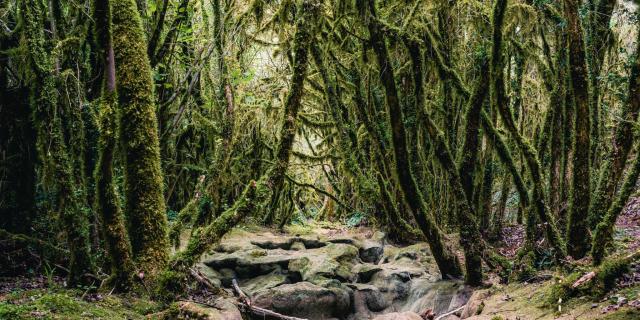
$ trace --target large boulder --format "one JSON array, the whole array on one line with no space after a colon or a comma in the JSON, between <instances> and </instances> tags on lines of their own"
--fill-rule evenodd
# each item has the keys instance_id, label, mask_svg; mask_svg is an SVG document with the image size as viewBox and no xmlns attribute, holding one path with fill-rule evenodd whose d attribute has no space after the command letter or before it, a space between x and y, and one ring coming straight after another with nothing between
<instances>
[{"instance_id":1,"label":"large boulder","mask_svg":"<svg viewBox=\"0 0 640 320\"><path fill-rule=\"evenodd\" d=\"M242 315L233 302L228 299L217 299L212 306L207 306L192 302L183 301L178 303L177 309L174 314L164 318L168 319L191 319L214 320L241 320L243 319Z\"/></svg>"},{"instance_id":2,"label":"large boulder","mask_svg":"<svg viewBox=\"0 0 640 320\"><path fill-rule=\"evenodd\" d=\"M264 308L287 315L312 319L325 319L333 317L343 317L349 313L350 307L350 296L348 292L340 288L327 288L316 285L309 282L299 282L294 284L286 284L256 293L252 303L256 306Z\"/></svg>"},{"instance_id":3,"label":"large boulder","mask_svg":"<svg viewBox=\"0 0 640 320\"><path fill-rule=\"evenodd\" d=\"M328 279L335 279L341 282L350 282L356 279L355 274L351 271L353 267L357 262L357 249L353 246L345 244L338 244L330 243L326 246L321 248L308 250L303 254L292 260L288 263L287 269L293 278L296 273L300 280L318 284Z\"/></svg>"},{"instance_id":4,"label":"large boulder","mask_svg":"<svg viewBox=\"0 0 640 320\"><path fill-rule=\"evenodd\" d=\"M260 276L253 278L247 279L239 283L239 285L246 294L253 295L259 292L264 291L278 286L284 284L291 283L290 279L285 275L278 272L274 272L269 274Z\"/></svg>"},{"instance_id":5,"label":"large boulder","mask_svg":"<svg viewBox=\"0 0 640 320\"><path fill-rule=\"evenodd\" d=\"M389 307L392 303L392 301L387 299L380 291L378 288L372 285L362 284L350 284L348 285L353 291L353 303L355 312L359 314L365 314L369 311L374 312L379 312Z\"/></svg>"},{"instance_id":6,"label":"large boulder","mask_svg":"<svg viewBox=\"0 0 640 320\"><path fill-rule=\"evenodd\" d=\"M355 264L351 271L357 276L357 283L368 283L371 279L374 274L378 272L383 270L381 266L366 263L364 264Z\"/></svg>"},{"instance_id":7,"label":"large boulder","mask_svg":"<svg viewBox=\"0 0 640 320\"><path fill-rule=\"evenodd\" d=\"M375 241L370 240L366 240L361 243L359 250L359 256L362 261L370 263L377 264L381 259L383 255L384 249L382 243Z\"/></svg>"},{"instance_id":8,"label":"large boulder","mask_svg":"<svg viewBox=\"0 0 640 320\"><path fill-rule=\"evenodd\" d=\"M324 247L327 243L318 237L306 236L298 236L290 237L276 236L270 235L254 240L250 241L251 244L263 249L271 250L276 249L291 250L295 250L300 248L300 246L295 244L300 242L303 246L303 250L305 248L311 249Z\"/></svg>"},{"instance_id":9,"label":"large boulder","mask_svg":"<svg viewBox=\"0 0 640 320\"><path fill-rule=\"evenodd\" d=\"M299 254L289 254L289 252L281 249L274 250L252 249L254 250L240 251L229 253L218 253L210 255L203 259L203 263L209 267L216 270L226 269L233 269L239 278L250 278L271 273L275 271L280 271L286 268L290 261L297 258Z\"/></svg>"}]
</instances>

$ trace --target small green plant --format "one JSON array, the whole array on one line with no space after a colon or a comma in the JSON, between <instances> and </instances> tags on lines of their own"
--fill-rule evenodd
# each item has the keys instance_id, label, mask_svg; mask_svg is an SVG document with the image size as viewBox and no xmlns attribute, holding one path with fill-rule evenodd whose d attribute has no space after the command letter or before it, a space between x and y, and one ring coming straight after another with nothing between
<instances>
[{"instance_id":1,"label":"small green plant","mask_svg":"<svg viewBox=\"0 0 640 320\"><path fill-rule=\"evenodd\" d=\"M47 281L47 286L49 289L53 289L57 287L57 284L54 279L54 275L55 267L53 268L50 267L47 262L47 264L45 264L44 269L43 271L46 277Z\"/></svg>"},{"instance_id":2,"label":"small green plant","mask_svg":"<svg viewBox=\"0 0 640 320\"><path fill-rule=\"evenodd\" d=\"M354 227L360 224L365 218L366 217L364 213L359 211L357 211L352 214L347 221L347 225L350 227Z\"/></svg>"}]
</instances>

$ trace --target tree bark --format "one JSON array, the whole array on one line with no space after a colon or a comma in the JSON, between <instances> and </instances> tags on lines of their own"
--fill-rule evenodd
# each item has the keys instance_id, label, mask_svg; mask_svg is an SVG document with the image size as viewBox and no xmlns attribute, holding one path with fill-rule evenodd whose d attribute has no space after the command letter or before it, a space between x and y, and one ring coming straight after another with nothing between
<instances>
[{"instance_id":1,"label":"tree bark","mask_svg":"<svg viewBox=\"0 0 640 320\"><path fill-rule=\"evenodd\" d=\"M114 286L120 291L126 291L131 287L134 270L130 244L124 223L123 214L114 180L113 159L116 146L117 118L115 110L117 106L116 79L116 72L111 34L111 13L109 0L94 0L94 17L96 40L105 70L103 81L102 95L99 102L100 121L99 152L95 173L96 189L96 208L101 219L106 248L111 268L111 278L105 286Z\"/></svg>"},{"instance_id":2,"label":"tree bark","mask_svg":"<svg viewBox=\"0 0 640 320\"><path fill-rule=\"evenodd\" d=\"M388 54L386 44L376 18L374 1L369 0L366 9L369 14L365 18L369 32L371 44L376 55L379 71L380 80L385 90L386 104L391 128L394 156L394 173L399 183L405 200L409 206L419 227L426 237L443 278L451 277L456 278L461 277L463 273L458 259L444 243L442 232L438 227L426 207L424 200L413 175L408 155L406 135L403 116L393 74L393 69Z\"/></svg>"},{"instance_id":3,"label":"tree bark","mask_svg":"<svg viewBox=\"0 0 640 320\"><path fill-rule=\"evenodd\" d=\"M582 258L588 252L590 243L588 221L587 223L590 197L590 168L589 164L590 146L589 87L582 27L578 13L579 0L564 0L569 46L569 65L573 96L575 101L575 117L573 150L574 150L572 162L573 168L573 174L571 182L571 195L569 216L567 228L567 245L568 253L575 259Z\"/></svg>"},{"instance_id":4,"label":"tree bark","mask_svg":"<svg viewBox=\"0 0 640 320\"><path fill-rule=\"evenodd\" d=\"M125 189L126 207L132 251L139 268L144 272L154 274L165 266L168 259L169 244L167 234L167 222L163 188L163 179L160 163L160 151L150 63L146 51L147 43L143 32L141 19L134 0L120 0L112 2L113 45L115 55L118 102L120 110L120 141L123 146L125 165Z\"/></svg>"},{"instance_id":5,"label":"tree bark","mask_svg":"<svg viewBox=\"0 0 640 320\"><path fill-rule=\"evenodd\" d=\"M58 93L56 89L55 67L52 58L47 51L44 24L45 20L42 14L45 10L39 1L26 0L22 2L21 11L24 25L23 34L26 41L30 69L34 76L31 89L33 118L37 134L36 138L38 152L44 167L44 175L49 175L55 185L57 196L57 209L60 213L71 254L68 279L68 285L73 286L85 282L84 274L93 272L94 266L90 252L89 229L89 220L87 215L82 209L85 199L76 190L85 186L78 186L73 175L73 167L71 157L64 139L61 116L55 112L58 108Z\"/></svg>"}]
</instances>

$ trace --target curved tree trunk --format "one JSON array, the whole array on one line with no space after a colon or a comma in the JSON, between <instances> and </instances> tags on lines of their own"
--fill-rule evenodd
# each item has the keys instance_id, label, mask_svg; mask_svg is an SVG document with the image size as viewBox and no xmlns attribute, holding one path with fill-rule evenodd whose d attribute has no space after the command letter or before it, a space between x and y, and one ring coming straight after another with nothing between
<instances>
[{"instance_id":1,"label":"curved tree trunk","mask_svg":"<svg viewBox=\"0 0 640 320\"><path fill-rule=\"evenodd\" d=\"M559 261L565 257L565 249L559 232L555 224L554 218L549 214L543 192L541 167L537 157L537 153L527 140L526 141L517 128L511 112L508 107L505 93L504 72L504 63L502 39L502 27L504 20L504 15L507 4L507 0L496 0L492 16L493 32L492 52L490 70L491 81L490 85L491 103L498 110L503 123L511 135L516 140L516 144L523 155L531 176L533 182L532 189L531 201L536 214L545 225L545 231L550 244L555 251L555 258Z\"/></svg>"},{"instance_id":2,"label":"curved tree trunk","mask_svg":"<svg viewBox=\"0 0 640 320\"><path fill-rule=\"evenodd\" d=\"M403 116L393 74L393 69L389 58L385 41L382 33L376 21L374 1L369 0L366 9L371 16L366 18L369 31L371 45L376 54L379 71L380 80L385 90L386 102L392 134L394 157L394 172L399 183L405 200L409 206L419 227L426 237L443 278L451 277L456 278L461 277L463 273L458 259L444 243L442 232L435 223L427 208L412 171L407 150L407 142Z\"/></svg>"}]
</instances>

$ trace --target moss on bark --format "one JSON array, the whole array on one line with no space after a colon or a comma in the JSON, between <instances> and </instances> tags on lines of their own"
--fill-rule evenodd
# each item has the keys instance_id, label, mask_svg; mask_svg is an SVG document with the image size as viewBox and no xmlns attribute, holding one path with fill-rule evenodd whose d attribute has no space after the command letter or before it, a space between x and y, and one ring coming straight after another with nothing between
<instances>
[{"instance_id":1,"label":"moss on bark","mask_svg":"<svg viewBox=\"0 0 640 320\"><path fill-rule=\"evenodd\" d=\"M628 89L628 101L622 107L621 113L613 134L613 146L607 158L602 164L597 185L592 197L591 201L589 221L591 228L594 228L603 218L613 200L616 187L620 180L626 164L630 149L633 143L633 127L638 118L638 113L640 110L640 50L636 48L631 66ZM636 44L640 40L640 36L637 36Z\"/></svg>"},{"instance_id":2,"label":"moss on bark","mask_svg":"<svg viewBox=\"0 0 640 320\"><path fill-rule=\"evenodd\" d=\"M443 278L452 277L460 277L463 273L458 259L444 243L442 232L435 223L434 219L428 211L422 195L419 190L409 162L407 147L407 142L403 116L393 74L393 69L389 57L385 41L380 27L376 19L374 1L368 0L367 5L365 19L369 33L372 48L376 54L380 80L385 90L386 103L392 136L394 160L394 174L400 186L405 200L409 206L419 227L426 237Z\"/></svg>"},{"instance_id":3,"label":"moss on bark","mask_svg":"<svg viewBox=\"0 0 640 320\"><path fill-rule=\"evenodd\" d=\"M536 214L545 225L546 234L551 246L555 251L556 262L562 260L566 255L564 245L559 232L555 224L555 219L549 214L544 195L542 183L542 179L541 166L538 160L536 151L517 129L513 116L508 107L505 91L504 76L504 67L502 26L504 21L504 16L507 4L507 0L497 0L494 5L492 18L493 32L493 36L490 72L491 81L490 86L491 102L495 109L497 109L504 125L514 139L524 158L532 179L532 188L531 201Z\"/></svg>"},{"instance_id":4,"label":"moss on bark","mask_svg":"<svg viewBox=\"0 0 640 320\"><path fill-rule=\"evenodd\" d=\"M573 156L572 160L573 172L571 183L571 195L569 215L567 230L567 246L568 252L573 258L580 259L588 252L590 244L588 221L588 216L590 196L590 144L589 89L582 24L578 15L579 0L564 0L567 24L569 51L569 63L571 86L575 104L575 118L574 129Z\"/></svg>"},{"instance_id":5,"label":"moss on bark","mask_svg":"<svg viewBox=\"0 0 640 320\"><path fill-rule=\"evenodd\" d=\"M270 223L273 221L275 209L278 202L278 192L282 189L291 152L297 129L297 116L300 109L303 92L304 83L308 67L308 57L309 46L313 40L314 35L313 31L315 15L319 12L319 5L313 1L309 0L304 0L298 11L298 18L296 22L293 44L294 59L293 66L293 72L290 89L285 100L283 121L280 130L280 140L276 152L276 157L268 183L275 192L272 194L271 204L267 209L268 211L265 216L265 222Z\"/></svg>"},{"instance_id":6,"label":"moss on bark","mask_svg":"<svg viewBox=\"0 0 640 320\"><path fill-rule=\"evenodd\" d=\"M102 95L99 102L99 114L100 132L98 140L98 160L94 175L96 184L96 206L101 222L108 258L111 268L111 279L105 283L105 288L115 287L120 291L126 291L131 287L134 270L130 244L127 235L120 203L114 180L113 158L116 147L117 119L116 107L117 103L114 54L111 36L111 16L109 0L94 0L94 16L96 40L99 46L105 71L103 81Z\"/></svg>"},{"instance_id":7,"label":"moss on bark","mask_svg":"<svg viewBox=\"0 0 640 320\"><path fill-rule=\"evenodd\" d=\"M84 275L93 271L93 260L90 254L89 229L89 219L84 209L84 199L78 190L84 186L78 186L74 178L72 161L63 135L61 115L57 114L58 104L54 66L53 60L45 45L46 41L44 26L45 18L42 14L45 10L38 1L30 0L24 0L21 7L23 30L23 40L28 52L29 66L33 76L31 96L31 104L34 122L37 134L37 149L45 171L45 175L49 175L55 185L57 196L57 209L60 213L71 254L69 267L68 284L72 286L84 282Z\"/></svg>"},{"instance_id":8,"label":"moss on bark","mask_svg":"<svg viewBox=\"0 0 640 320\"><path fill-rule=\"evenodd\" d=\"M164 266L168 259L167 219L163 191L163 180L160 163L160 152L150 64L147 56L146 39L144 35L140 15L134 0L122 0L112 2L113 43L115 55L118 102L120 110L120 141L123 147L125 162L125 195L129 234L133 254L141 270L153 274Z\"/></svg>"},{"instance_id":9,"label":"moss on bark","mask_svg":"<svg viewBox=\"0 0 640 320\"><path fill-rule=\"evenodd\" d=\"M636 183L640 174L640 154L636 153L636 158L626 178L618 196L603 218L598 224L595 229L591 251L591 254L593 258L594 264L598 265L603 261L607 247L613 242L613 238L615 223L618 217L632 193L635 189ZM640 153L640 147L636 150Z\"/></svg>"}]
</instances>

